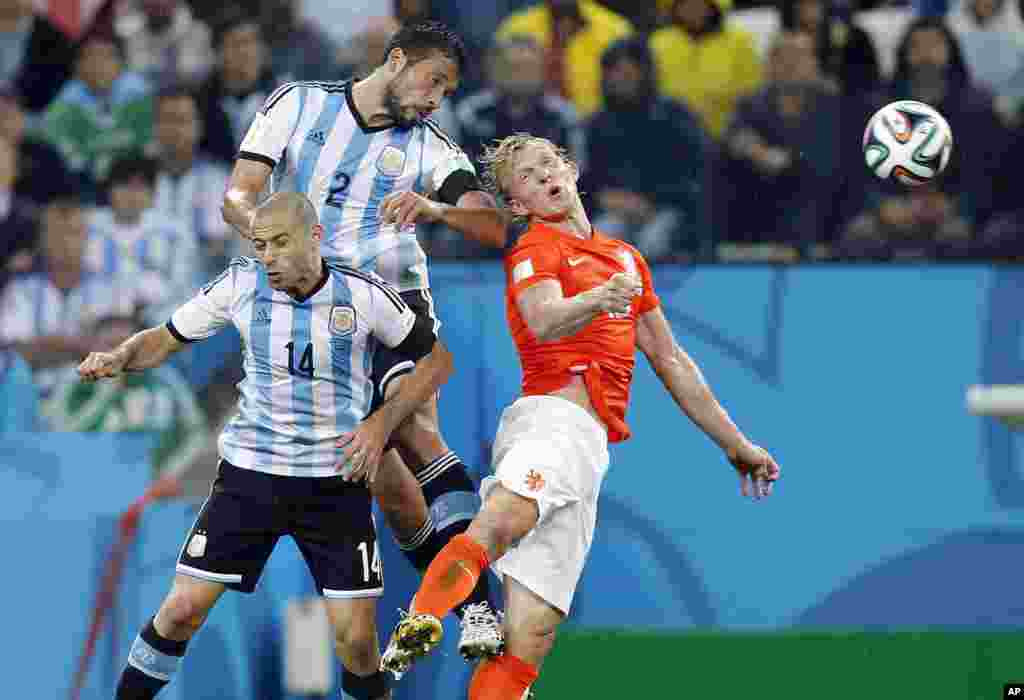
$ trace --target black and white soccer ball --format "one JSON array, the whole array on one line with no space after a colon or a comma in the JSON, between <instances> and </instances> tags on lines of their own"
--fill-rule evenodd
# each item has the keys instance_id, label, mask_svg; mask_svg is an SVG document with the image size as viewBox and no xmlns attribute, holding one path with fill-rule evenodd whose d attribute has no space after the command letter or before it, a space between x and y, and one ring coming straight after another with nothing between
<instances>
[{"instance_id":1,"label":"black and white soccer ball","mask_svg":"<svg viewBox=\"0 0 1024 700\"><path fill-rule=\"evenodd\" d=\"M863 142L864 157L868 168L878 177L884 180L893 180L907 185L916 186L930 182L944 171L948 164L953 146L953 136L948 123L940 113L929 105L917 101L903 100L891 103L878 110L869 120L864 131Z\"/></svg>"}]
</instances>

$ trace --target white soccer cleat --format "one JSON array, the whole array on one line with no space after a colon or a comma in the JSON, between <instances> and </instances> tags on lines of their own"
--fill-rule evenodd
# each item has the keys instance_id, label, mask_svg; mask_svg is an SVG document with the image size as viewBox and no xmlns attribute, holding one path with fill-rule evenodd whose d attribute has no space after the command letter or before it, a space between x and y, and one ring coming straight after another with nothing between
<instances>
[{"instance_id":1,"label":"white soccer cleat","mask_svg":"<svg viewBox=\"0 0 1024 700\"><path fill-rule=\"evenodd\" d=\"M381 659L380 669L393 673L396 680L400 679L409 669L415 660L426 655L439 644L443 635L443 626L437 618L428 614L415 614L404 617L398 624Z\"/></svg>"},{"instance_id":2,"label":"white soccer cleat","mask_svg":"<svg viewBox=\"0 0 1024 700\"><path fill-rule=\"evenodd\" d=\"M459 653L468 661L501 655L504 650L504 638L502 624L502 615L494 612L486 601L465 606L461 623L461 636L458 646Z\"/></svg>"}]
</instances>

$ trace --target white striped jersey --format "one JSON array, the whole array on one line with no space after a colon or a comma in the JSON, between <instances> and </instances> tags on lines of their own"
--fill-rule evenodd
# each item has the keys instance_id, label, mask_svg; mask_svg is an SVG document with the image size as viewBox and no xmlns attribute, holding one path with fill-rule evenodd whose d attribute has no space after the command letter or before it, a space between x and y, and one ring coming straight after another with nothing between
<instances>
[{"instance_id":1,"label":"white striped jersey","mask_svg":"<svg viewBox=\"0 0 1024 700\"><path fill-rule=\"evenodd\" d=\"M429 323L416 323L416 316L392 287L379 278L332 262L325 264L325 277L307 299L299 300L270 287L264 266L251 258L237 258L212 282L173 314L166 327L180 340L187 342L209 337L230 323L238 329L243 345L245 377L240 384L239 412L226 424L218 442L221 457L237 467L286 476L336 477L341 454L334 444L339 436L353 430L369 414L373 397L372 362L379 342L390 348L414 340L425 354L435 337Z\"/></svg>"},{"instance_id":2,"label":"white striped jersey","mask_svg":"<svg viewBox=\"0 0 1024 700\"><path fill-rule=\"evenodd\" d=\"M400 231L393 225L383 225L377 217L380 202L393 191L414 191L454 204L465 190L478 189L475 169L463 151L429 118L409 127L368 127L353 104L350 83L294 82L283 86L269 97L262 111L256 116L240 148L239 157L263 162L273 168L270 189L304 192L316 208L324 229L323 254L360 270L374 272L404 292L429 287L426 258L412 226Z\"/></svg>"},{"instance_id":3,"label":"white striped jersey","mask_svg":"<svg viewBox=\"0 0 1024 700\"><path fill-rule=\"evenodd\" d=\"M174 175L164 169L159 172L156 179L154 191L154 209L169 217L174 217L184 222L198 237L201 242L224 239L233 236L233 231L224 220L221 207L230 176L229 170L223 164L204 158L196 158L192 166L181 175Z\"/></svg>"},{"instance_id":4,"label":"white striped jersey","mask_svg":"<svg viewBox=\"0 0 1024 700\"><path fill-rule=\"evenodd\" d=\"M68 290L61 290L54 286L49 276L44 271L16 276L6 285L0 304L0 346L49 336L81 336L94 334L93 324L101 318L119 315L129 316L134 311L134 299L130 291L103 276L85 273L78 286ZM33 375L42 399L49 398L62 372L59 368L37 369Z\"/></svg>"},{"instance_id":5,"label":"white striped jersey","mask_svg":"<svg viewBox=\"0 0 1024 700\"><path fill-rule=\"evenodd\" d=\"M137 224L125 225L117 222L110 207L93 210L89 223L85 262L87 270L112 278L120 279L133 285L136 299L152 309L153 313L147 312L147 317L166 318L168 312L190 298L199 285L200 260L197 235L178 219L169 217L154 209L146 210Z\"/></svg>"}]
</instances>

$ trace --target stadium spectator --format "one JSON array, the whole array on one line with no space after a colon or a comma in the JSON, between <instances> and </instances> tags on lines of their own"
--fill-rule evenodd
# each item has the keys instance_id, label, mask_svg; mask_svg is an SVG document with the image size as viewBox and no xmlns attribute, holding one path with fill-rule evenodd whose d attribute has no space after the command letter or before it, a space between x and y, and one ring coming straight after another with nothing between
<instances>
[{"instance_id":1,"label":"stadium spectator","mask_svg":"<svg viewBox=\"0 0 1024 700\"><path fill-rule=\"evenodd\" d=\"M525 34L533 37L546 49L546 73L548 90L569 100L582 118L588 116L602 105L600 56L611 43L634 32L628 21L592 0L546 0L508 16L498 28L496 37L500 39Z\"/></svg>"},{"instance_id":2,"label":"stadium spectator","mask_svg":"<svg viewBox=\"0 0 1024 700\"><path fill-rule=\"evenodd\" d=\"M832 202L840 183L840 101L835 84L821 77L813 36L803 32L782 32L777 38L767 59L767 83L753 95L741 99L723 138L723 153L712 194L715 199L715 223L723 239L743 245L778 245L775 259L788 260L810 256L814 243L833 238ZM760 247L760 256L773 252L770 247Z\"/></svg>"},{"instance_id":3,"label":"stadium spectator","mask_svg":"<svg viewBox=\"0 0 1024 700\"><path fill-rule=\"evenodd\" d=\"M658 30L651 35L650 44L658 65L660 93L685 103L701 117L708 132L716 139L720 137L739 99L755 90L761 83L762 71L752 35L745 30L730 24L728 18L732 0L675 0L672 12L673 24Z\"/></svg>"},{"instance_id":4,"label":"stadium spectator","mask_svg":"<svg viewBox=\"0 0 1024 700\"><path fill-rule=\"evenodd\" d=\"M703 182L707 155L707 138L697 117L684 106L658 93L654 61L644 37L622 39L613 44L602 57L605 108L592 117L587 128L588 168L583 179L583 188L592 193L597 209L595 224L603 233L632 242L648 260L661 260L676 257L708 260L713 252L707 223Z\"/></svg>"},{"instance_id":5,"label":"stadium spectator","mask_svg":"<svg viewBox=\"0 0 1024 700\"><path fill-rule=\"evenodd\" d=\"M270 57L273 73L285 80L324 80L336 77L338 72L336 46L318 24L302 16L301 11L302 0L265 0L262 4L262 24L264 33L269 43Z\"/></svg>"},{"instance_id":6,"label":"stadium spectator","mask_svg":"<svg viewBox=\"0 0 1024 700\"><path fill-rule=\"evenodd\" d=\"M0 289L5 284L8 276L13 273L30 271L37 241L37 224L33 206L17 197L14 185L18 177L19 157L13 144L0 137L0 230L4 231L0 239L0 258L3 262L0 271Z\"/></svg>"},{"instance_id":7,"label":"stadium spectator","mask_svg":"<svg viewBox=\"0 0 1024 700\"><path fill-rule=\"evenodd\" d=\"M338 70L341 77L345 79L360 79L370 74L384 60L386 48L393 34L398 31L401 25L393 17L383 16L370 19L364 29L349 40L339 51L341 58Z\"/></svg>"},{"instance_id":8,"label":"stadium spectator","mask_svg":"<svg viewBox=\"0 0 1024 700\"><path fill-rule=\"evenodd\" d=\"M214 71L197 93L205 130L200 146L212 156L227 163L233 163L237 149L253 118L279 83L272 70L268 47L257 19L233 7L214 26L214 47L218 54Z\"/></svg>"},{"instance_id":9,"label":"stadium spectator","mask_svg":"<svg viewBox=\"0 0 1024 700\"><path fill-rule=\"evenodd\" d=\"M156 436L152 459L155 479L165 473L178 474L202 452L210 438L207 422L191 387L170 363L143 371L124 375L104 383L80 382L75 368L68 368L67 373L43 408L49 427L54 430L82 432L148 432ZM97 319L92 325L90 333L97 336L128 337L146 328L138 313Z\"/></svg>"},{"instance_id":10,"label":"stadium spectator","mask_svg":"<svg viewBox=\"0 0 1024 700\"><path fill-rule=\"evenodd\" d=\"M195 18L187 4L178 0L131 0L122 9L115 22L114 27L125 48L126 63L133 70L142 74L156 87L181 80L198 81L206 77L213 65L210 30L205 23Z\"/></svg>"},{"instance_id":11,"label":"stadium spectator","mask_svg":"<svg viewBox=\"0 0 1024 700\"><path fill-rule=\"evenodd\" d=\"M877 204L853 220L844 233L838 249L839 257L849 260L893 261L906 260L921 261L943 259L966 259L973 253L972 227L968 218L958 209L957 198L949 191L936 183L903 190L880 199Z\"/></svg>"},{"instance_id":12,"label":"stadium spectator","mask_svg":"<svg viewBox=\"0 0 1024 700\"><path fill-rule=\"evenodd\" d=\"M14 195L38 206L42 205L55 194L55 183L64 182L68 176L64 161L53 146L32 134L26 127L27 118L22 105L22 100L12 84L0 85L0 137L15 145L17 152L17 177L14 187Z\"/></svg>"},{"instance_id":13,"label":"stadium spectator","mask_svg":"<svg viewBox=\"0 0 1024 700\"><path fill-rule=\"evenodd\" d=\"M860 94L877 89L881 79L879 64L876 50L868 33L853 22L849 5L831 0L781 0L779 8L782 30L805 32L814 38L819 65L823 74L835 80L843 94Z\"/></svg>"},{"instance_id":14,"label":"stadium spectator","mask_svg":"<svg viewBox=\"0 0 1024 700\"><path fill-rule=\"evenodd\" d=\"M948 20L950 28L961 44L966 65L972 78L976 83L996 96L997 111L1010 121L1014 116L1014 109L1024 97L1024 26L1017 5L1011 0L963 0L950 10Z\"/></svg>"},{"instance_id":15,"label":"stadium spectator","mask_svg":"<svg viewBox=\"0 0 1024 700\"><path fill-rule=\"evenodd\" d=\"M0 404L0 434L5 433L35 431L39 426L38 392L33 382L31 370L25 361L12 349L0 347L0 394L5 398Z\"/></svg>"},{"instance_id":16,"label":"stadium spectator","mask_svg":"<svg viewBox=\"0 0 1024 700\"><path fill-rule=\"evenodd\" d=\"M33 0L8 0L0 4L0 82L14 84L18 93L23 96L24 105L31 112L38 112L44 109L57 94L70 75L74 58L74 52L71 40L44 16L35 13Z\"/></svg>"},{"instance_id":17,"label":"stadium spectator","mask_svg":"<svg viewBox=\"0 0 1024 700\"><path fill-rule=\"evenodd\" d=\"M569 102L555 95L545 95L544 49L534 38L525 34L497 40L488 57L489 88L464 98L455 109L456 121L453 135L474 162L492 141L519 132L529 132L548 139L566 149L575 162L582 164L585 157L584 135L575 110Z\"/></svg>"},{"instance_id":18,"label":"stadium spectator","mask_svg":"<svg viewBox=\"0 0 1024 700\"><path fill-rule=\"evenodd\" d=\"M67 83L44 113L43 127L45 136L62 154L70 170L80 178L87 196L96 197L99 184L105 179L111 162L119 153L142 149L150 139L152 127L152 104L147 83L141 75L124 70L123 48L117 39L109 36L95 35L87 38L81 46L75 66L75 78Z\"/></svg>"},{"instance_id":19,"label":"stadium spectator","mask_svg":"<svg viewBox=\"0 0 1024 700\"><path fill-rule=\"evenodd\" d=\"M195 232L187 227L183 221L152 208L157 165L153 160L136 155L120 158L112 164L106 186L110 206L94 210L90 215L86 262L87 270L110 279L119 279L132 287L132 297L146 307L144 316L150 323L166 318L169 313L193 294L200 278L198 240Z\"/></svg>"},{"instance_id":20,"label":"stadium spectator","mask_svg":"<svg viewBox=\"0 0 1024 700\"><path fill-rule=\"evenodd\" d=\"M43 399L48 398L59 377L59 368L77 362L91 351L112 347L123 338L106 335L94 335L89 331L95 319L134 306L131 296L113 280L90 274L83 265L86 239L86 215L81 197L70 181L44 208L41 220L41 255L33 272L17 276L8 283L0 300L0 344L11 345L33 369L35 381Z\"/></svg>"},{"instance_id":21,"label":"stadium spectator","mask_svg":"<svg viewBox=\"0 0 1024 700\"><path fill-rule=\"evenodd\" d=\"M226 189L229 176L227 167L200 152L198 146L203 127L194 94L183 85L166 87L155 97L154 141L148 151L158 162L153 209L163 217L184 222L195 234L201 249L201 264L204 279L211 276L226 265L228 257L239 252L239 241L223 219L220 209L223 193Z\"/></svg>"}]
</instances>

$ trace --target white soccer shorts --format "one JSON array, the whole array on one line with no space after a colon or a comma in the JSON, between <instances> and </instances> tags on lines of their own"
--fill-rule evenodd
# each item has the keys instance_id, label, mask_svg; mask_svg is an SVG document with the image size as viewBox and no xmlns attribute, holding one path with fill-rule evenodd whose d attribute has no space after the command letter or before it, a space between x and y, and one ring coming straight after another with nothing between
<instances>
[{"instance_id":1,"label":"white soccer shorts","mask_svg":"<svg viewBox=\"0 0 1024 700\"><path fill-rule=\"evenodd\" d=\"M509 575L567 615L593 540L600 488L609 464L606 430L586 410L567 400L551 396L527 396L519 399L503 411L494 445L493 458L494 475L483 479L480 491L483 501L498 482L513 492L536 501L539 509L539 520L535 527L492 566L498 575Z\"/></svg>"}]
</instances>

